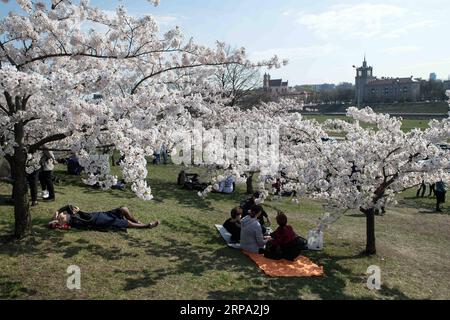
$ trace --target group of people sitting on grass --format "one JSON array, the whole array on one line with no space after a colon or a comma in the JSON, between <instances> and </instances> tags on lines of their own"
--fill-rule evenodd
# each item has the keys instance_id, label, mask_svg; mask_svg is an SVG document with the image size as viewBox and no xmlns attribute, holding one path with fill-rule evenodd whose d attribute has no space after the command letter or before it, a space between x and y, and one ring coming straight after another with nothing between
<instances>
[{"instance_id":1,"label":"group of people sitting on grass","mask_svg":"<svg viewBox=\"0 0 450 320\"><path fill-rule=\"evenodd\" d=\"M307 249L306 240L300 237L296 234L291 226L287 224L287 218L284 213L278 212L276 219L278 226L274 233L270 233L269 228L271 223L269 217L262 207L262 206L255 204L260 195L256 192L254 195L239 206L231 210L231 217L225 222L223 226L231 235L231 242L240 244L241 249L253 253L258 253L263 254L268 258L277 260L281 259L294 260L300 255L301 251ZM128 208L124 207L113 209L109 211L95 212L86 212L73 205L67 205L55 211L48 225L49 228L67 230L73 228L103 231L112 230L121 231L129 228L142 229L151 229L161 225L159 220L149 223L142 223L132 215Z\"/></svg>"},{"instance_id":2,"label":"group of people sitting on grass","mask_svg":"<svg viewBox=\"0 0 450 320\"><path fill-rule=\"evenodd\" d=\"M183 170L178 174L177 183L178 185L189 190L204 191L208 186L209 185L205 183L201 183L199 178L199 174L194 173L192 174Z\"/></svg>"},{"instance_id":3,"label":"group of people sitting on grass","mask_svg":"<svg viewBox=\"0 0 450 320\"><path fill-rule=\"evenodd\" d=\"M200 191L204 191L209 185L208 183L200 182L199 174L193 173L188 173L183 170L178 174L177 184L181 186L186 189ZM224 179L215 184L214 184L212 192L214 193L231 194L235 192L236 187L235 180L233 176L229 176Z\"/></svg>"},{"instance_id":4,"label":"group of people sitting on grass","mask_svg":"<svg viewBox=\"0 0 450 320\"><path fill-rule=\"evenodd\" d=\"M296 234L291 226L287 224L287 216L282 212L278 212L276 219L278 227L274 232L269 234L267 231L270 224L270 220L267 214L261 206L256 204L255 201L260 195L256 193L242 205L231 210L231 217L222 225L231 235L231 241L234 243L240 243L240 248L251 253L255 253L264 254L266 258L277 260L284 259L293 261L300 255L301 251L307 249L307 244L306 240Z\"/></svg>"}]
</instances>

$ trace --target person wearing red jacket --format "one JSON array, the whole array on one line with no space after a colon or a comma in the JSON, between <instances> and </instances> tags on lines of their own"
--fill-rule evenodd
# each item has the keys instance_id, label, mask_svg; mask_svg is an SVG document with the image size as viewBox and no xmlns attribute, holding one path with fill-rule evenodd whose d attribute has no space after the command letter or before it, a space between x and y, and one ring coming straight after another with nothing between
<instances>
[{"instance_id":1,"label":"person wearing red jacket","mask_svg":"<svg viewBox=\"0 0 450 320\"><path fill-rule=\"evenodd\" d=\"M276 231L271 234L271 240L267 243L265 257L270 259L279 260L284 259L293 261L300 255L301 251L306 249L306 240L298 236L290 225L287 225L287 217L283 212L278 212L276 219L277 223L279 226Z\"/></svg>"}]
</instances>

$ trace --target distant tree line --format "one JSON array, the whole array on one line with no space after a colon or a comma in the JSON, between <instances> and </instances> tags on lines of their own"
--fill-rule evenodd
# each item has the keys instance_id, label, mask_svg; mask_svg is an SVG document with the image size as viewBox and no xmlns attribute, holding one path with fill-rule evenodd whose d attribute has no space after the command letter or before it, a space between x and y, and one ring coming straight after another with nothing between
<instances>
[{"instance_id":1,"label":"distant tree line","mask_svg":"<svg viewBox=\"0 0 450 320\"><path fill-rule=\"evenodd\" d=\"M351 84L340 84L338 85L328 85L320 86L306 85L298 86L294 87L296 92L308 92L308 99L304 102L311 103L331 103L335 104L351 102L355 100L355 87Z\"/></svg>"},{"instance_id":2,"label":"distant tree line","mask_svg":"<svg viewBox=\"0 0 450 320\"><path fill-rule=\"evenodd\" d=\"M421 80L421 100L424 101L443 101L447 99L447 97L445 93L446 90L444 86L444 82L440 80Z\"/></svg>"}]
</instances>

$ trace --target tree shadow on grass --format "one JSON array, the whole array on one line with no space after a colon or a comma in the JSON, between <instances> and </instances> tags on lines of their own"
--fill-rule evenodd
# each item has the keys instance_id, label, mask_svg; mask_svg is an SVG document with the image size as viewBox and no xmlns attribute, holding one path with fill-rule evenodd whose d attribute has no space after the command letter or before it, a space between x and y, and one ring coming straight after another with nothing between
<instances>
[{"instance_id":1,"label":"tree shadow on grass","mask_svg":"<svg viewBox=\"0 0 450 320\"><path fill-rule=\"evenodd\" d=\"M11 197L11 195L8 195L0 194L0 207L14 207L14 203Z\"/></svg>"},{"instance_id":2,"label":"tree shadow on grass","mask_svg":"<svg viewBox=\"0 0 450 320\"><path fill-rule=\"evenodd\" d=\"M202 243L210 245L213 244L218 245L223 243L223 239L219 235L216 229L213 225L208 226L192 218L188 217L181 217L179 220L179 224L168 222L164 222L164 227L171 229L171 233L176 234L184 234L195 235L195 237L201 239L205 239Z\"/></svg>"},{"instance_id":3,"label":"tree shadow on grass","mask_svg":"<svg viewBox=\"0 0 450 320\"><path fill-rule=\"evenodd\" d=\"M421 210L418 212L422 214L433 215L450 215L450 208L442 208L442 212L438 212L434 210L430 209L431 210Z\"/></svg>"},{"instance_id":4,"label":"tree shadow on grass","mask_svg":"<svg viewBox=\"0 0 450 320\"><path fill-rule=\"evenodd\" d=\"M211 198L205 199L201 199L197 194L198 191L184 189L175 183L165 181L158 179L153 179L151 183L154 200L160 203L164 203L166 201L176 201L178 205L183 207L194 208L205 212L210 211L214 209L211 205Z\"/></svg>"},{"instance_id":5,"label":"tree shadow on grass","mask_svg":"<svg viewBox=\"0 0 450 320\"><path fill-rule=\"evenodd\" d=\"M80 187L82 188L87 186L82 181L82 176L73 175L69 175L66 171L60 170L56 170L53 175L59 179L59 183L55 184L55 185L63 187L68 185L73 186Z\"/></svg>"},{"instance_id":6,"label":"tree shadow on grass","mask_svg":"<svg viewBox=\"0 0 450 320\"><path fill-rule=\"evenodd\" d=\"M81 241L79 240L74 243L70 242L60 242L57 247L56 252L62 253L65 259L74 257L78 255L83 251L87 251L93 256L98 256L104 259L109 261L118 260L125 258L135 258L139 256L138 254L134 253L127 252L123 252L121 248L114 246L110 248L106 248L100 245L92 244L88 241Z\"/></svg>"},{"instance_id":7,"label":"tree shadow on grass","mask_svg":"<svg viewBox=\"0 0 450 320\"><path fill-rule=\"evenodd\" d=\"M363 214L347 214L349 215L345 215L345 217L360 218L365 218L367 217Z\"/></svg>"},{"instance_id":8,"label":"tree shadow on grass","mask_svg":"<svg viewBox=\"0 0 450 320\"><path fill-rule=\"evenodd\" d=\"M58 254L65 258L72 258L78 255L83 251L87 251L92 256L98 256L106 260L119 260L123 258L137 258L138 254L130 252L126 252L117 246L105 246L98 244L93 241L88 240L90 231L75 229L71 229L70 231L56 230L49 229L43 226L42 219L34 219L35 226L31 235L26 238L21 240L17 240L8 235L4 235L0 236L0 256L5 255L14 257L24 255L31 258L46 259L49 254ZM74 241L69 241L65 239L65 233L80 233L80 238Z\"/></svg>"},{"instance_id":9,"label":"tree shadow on grass","mask_svg":"<svg viewBox=\"0 0 450 320\"><path fill-rule=\"evenodd\" d=\"M434 209L436 205L436 199L434 198L424 198L418 197L420 198L414 197L404 197L404 198L398 201L399 205L406 207L413 208L429 208Z\"/></svg>"},{"instance_id":10,"label":"tree shadow on grass","mask_svg":"<svg viewBox=\"0 0 450 320\"><path fill-rule=\"evenodd\" d=\"M105 190L100 189L102 188L97 188L89 186L84 186L84 188L82 192L86 194L94 195L98 194L99 195L103 195L107 194L112 197L118 199L127 199L125 200L137 199L137 196L132 191L127 189L125 190L111 190L113 189Z\"/></svg>"},{"instance_id":11,"label":"tree shadow on grass","mask_svg":"<svg viewBox=\"0 0 450 320\"><path fill-rule=\"evenodd\" d=\"M441 205L442 212L438 212L434 209L436 209L436 199L431 197L426 198L418 197L406 197L399 201L399 205L403 207L416 209L420 208L419 213L423 214L438 215L450 215L450 207L442 207Z\"/></svg>"},{"instance_id":12,"label":"tree shadow on grass","mask_svg":"<svg viewBox=\"0 0 450 320\"><path fill-rule=\"evenodd\" d=\"M103 190L97 187L86 185L82 180L83 176L69 175L63 170L55 171L55 176L57 176L60 180L59 184L55 184L56 193L65 194L62 189L69 186L74 187L81 189L81 192L85 194L108 194L114 198L129 199L133 199L137 196L128 188L124 190L120 190L114 189Z\"/></svg>"},{"instance_id":13,"label":"tree shadow on grass","mask_svg":"<svg viewBox=\"0 0 450 320\"><path fill-rule=\"evenodd\" d=\"M208 245L198 244L193 244L189 241L164 237L162 239L165 244L159 244L149 241L143 243L127 235L126 240L130 242L130 245L137 246L144 249L147 255L165 259L167 263L166 267L153 270L114 270L115 273L127 275L126 282L123 290L128 291L140 288L146 288L154 285L168 277L188 274L194 277L203 277L207 273L214 271L221 271L226 270L230 272L241 272L245 271L250 272L253 268L248 258L243 264L241 253L225 247L217 250L212 249Z\"/></svg>"},{"instance_id":14,"label":"tree shadow on grass","mask_svg":"<svg viewBox=\"0 0 450 320\"><path fill-rule=\"evenodd\" d=\"M163 233L157 241L145 240L131 233L120 233L114 238L118 245L109 245L97 244L103 237L91 239L91 232L73 229L69 232L84 233L76 241L67 241L64 231L50 230L41 226L48 221L34 219L35 226L34 235L26 240L0 245L0 256L28 256L32 259L46 259L48 253L57 254L65 258L74 258L86 250L91 257L98 256L108 261L143 258L133 250L122 250L124 243L126 248L140 249L148 256L160 259L164 266L144 267L139 263L133 271L133 263L126 269L113 269L114 274L125 276L123 290L129 292L139 288L151 288L165 279L186 275L186 282L192 276L212 282L204 284L208 299L274 299L289 300L298 299L304 292L320 299L374 299L373 295L354 296L346 293L349 283L363 287L368 276L363 274L355 274L354 270L344 267L339 263L344 260L363 259L363 255L333 256L325 252L308 252L304 254L320 265L324 266L325 276L318 278L270 278L264 275L250 259L239 251L227 248L213 226L206 225L190 217L179 217L176 222L163 222L163 226L171 231ZM16 281L6 279L7 288L2 295L22 297L31 294ZM377 295L390 299L405 299L409 298L399 290L385 287ZM240 281L237 287L216 288L221 276L227 277L232 276L233 282Z\"/></svg>"},{"instance_id":15,"label":"tree shadow on grass","mask_svg":"<svg viewBox=\"0 0 450 320\"><path fill-rule=\"evenodd\" d=\"M202 199L197 195L198 191L185 189L181 188L176 182L171 182L164 179L157 178L147 179L152 188L152 193L154 197L153 201L160 203L173 200L178 204L185 207L194 208L204 211L209 211L214 210L210 203L217 201L233 199L238 204L241 199L242 195L236 192L230 195L216 194L213 193L208 196L208 199ZM73 186L81 189L84 194L104 194L106 193L116 198L129 199L136 199L136 195L130 190L129 186L124 190L104 190L84 184L81 176L75 176L69 175L64 171L57 171L56 174L61 180L60 187Z\"/></svg>"},{"instance_id":16,"label":"tree shadow on grass","mask_svg":"<svg viewBox=\"0 0 450 320\"><path fill-rule=\"evenodd\" d=\"M307 292L307 297L328 300L374 299L374 296L370 295L356 296L350 295L345 292L349 283L359 285L363 288L367 279L367 275L360 275L356 274L351 270L340 265L338 261L350 259L357 259L366 257L362 255L350 256L332 256L325 253L306 253L312 260L323 266L325 275L322 277L266 278L265 285L262 289L260 286L251 286L241 290L235 290L231 289L210 291L209 296L210 299L255 299L297 300L301 298L303 288ZM409 297L399 290L382 286L382 290L377 293L387 299L409 299ZM255 272L240 276L240 279L256 283L260 276Z\"/></svg>"},{"instance_id":17,"label":"tree shadow on grass","mask_svg":"<svg viewBox=\"0 0 450 320\"><path fill-rule=\"evenodd\" d=\"M0 275L0 299L14 299L26 297L30 297L37 294L37 291L24 287L22 283L16 280L12 280L6 276Z\"/></svg>"}]
</instances>

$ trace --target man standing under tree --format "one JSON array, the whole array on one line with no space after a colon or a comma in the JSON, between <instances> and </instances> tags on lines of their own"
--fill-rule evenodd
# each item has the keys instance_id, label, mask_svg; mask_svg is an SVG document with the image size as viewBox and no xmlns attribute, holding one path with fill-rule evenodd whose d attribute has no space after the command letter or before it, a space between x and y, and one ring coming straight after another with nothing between
<instances>
[{"instance_id":1,"label":"man standing under tree","mask_svg":"<svg viewBox=\"0 0 450 320\"><path fill-rule=\"evenodd\" d=\"M35 206L38 204L37 200L37 196L38 178L39 170L36 170L31 173L27 173L26 176L27 182L30 189L31 198L32 202L31 206Z\"/></svg>"},{"instance_id":2,"label":"man standing under tree","mask_svg":"<svg viewBox=\"0 0 450 320\"><path fill-rule=\"evenodd\" d=\"M441 208L440 210L440 205L441 203L445 203L446 191L446 187L445 183L441 180L440 181L436 183L435 192L437 201L436 208L436 212L442 212Z\"/></svg>"},{"instance_id":3,"label":"man standing under tree","mask_svg":"<svg viewBox=\"0 0 450 320\"><path fill-rule=\"evenodd\" d=\"M417 191L416 196L417 198L421 197L423 198L425 194L426 190L426 186L425 181L422 181L422 182L418 190ZM430 188L430 194L431 192L431 186Z\"/></svg>"},{"instance_id":4,"label":"man standing under tree","mask_svg":"<svg viewBox=\"0 0 450 320\"><path fill-rule=\"evenodd\" d=\"M53 181L53 176L54 164L55 158L52 152L45 148L43 152L43 155L40 161L42 178L41 182L43 191L45 190L48 191L48 197L43 198L46 201L54 201L55 197Z\"/></svg>"}]
</instances>

